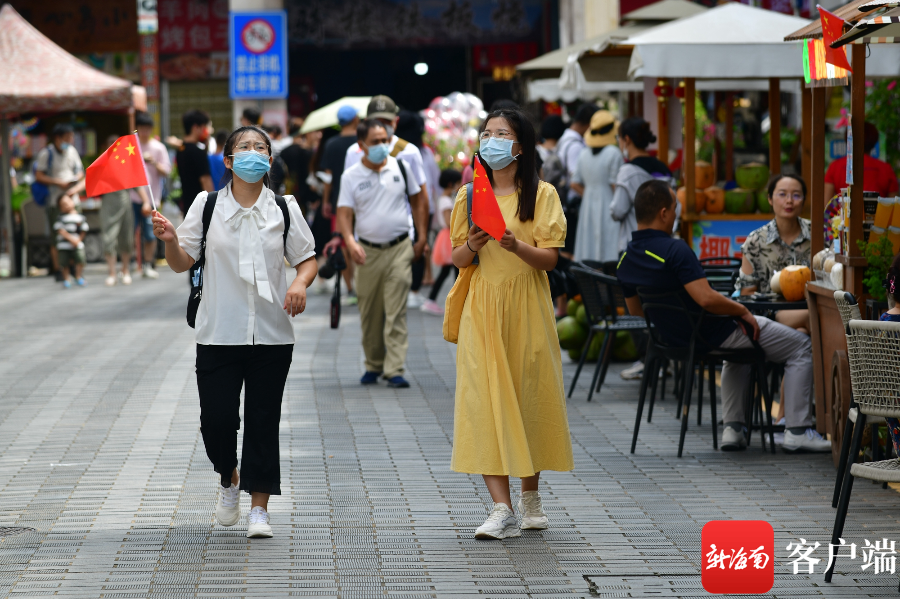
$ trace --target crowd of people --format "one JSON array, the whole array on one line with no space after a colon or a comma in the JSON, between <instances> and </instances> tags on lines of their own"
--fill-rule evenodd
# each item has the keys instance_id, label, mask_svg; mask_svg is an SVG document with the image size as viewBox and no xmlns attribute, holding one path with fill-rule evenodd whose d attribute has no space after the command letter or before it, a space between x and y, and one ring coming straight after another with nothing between
<instances>
[{"instance_id":1,"label":"crowd of people","mask_svg":"<svg viewBox=\"0 0 900 600\"><path fill-rule=\"evenodd\" d=\"M280 491L278 421L295 337L290 318L305 311L308 290L327 292L336 284L316 281L319 270L338 251L347 256L343 277L345 304L358 304L364 365L359 384L407 388L408 309L442 317L459 332L452 470L482 475L494 503L476 538L501 539L550 525L538 490L541 471L573 469L556 320L565 309L565 291L553 290L547 272L564 271L572 264L599 264L616 273L631 315L643 315L642 292L679 293L688 311L732 317L701 323L702 350L740 350L758 344L769 361L784 365L779 415L786 430L777 442L788 452L826 452L832 447L814 428L811 346L807 311L780 311L770 321L712 288L693 249L675 234L681 208L675 197L673 171L648 149L656 139L649 123L638 116L620 121L610 112L590 103L579 107L568 124L558 115L547 116L536 130L528 115L510 101L496 102L478 128L478 168L440 170L430 149L422 142L423 120L384 95L372 97L363 119L351 105L339 107L336 126L302 134L302 119L291 119L286 136L279 127L262 124L259 110L245 109L238 129L213 131L209 115L197 109L183 114L183 137L167 139L180 177L182 224L151 210L149 198L163 198L163 182L174 169L166 145L152 138L153 123L148 115L137 115L138 135L150 186L104 195L101 212L103 248L110 268L106 285L129 284L132 253L144 278L154 279L157 239L163 243L168 266L177 272L191 271L193 287L204 287L195 322L202 433L208 456L221 479L216 512L218 522L229 527L240 520L240 490L251 494L248 537L272 537L267 499ZM796 175L775 174L766 190L776 218L746 237L736 294L767 292L771 273L790 264L810 264L810 222L799 216L807 196L806 183ZM50 191L48 214L58 237L52 260L67 288L72 265L76 285L83 285L85 222L77 207L85 176L68 127L58 126L37 161L38 178ZM745 450L746 414L751 398L751 366L726 362L722 371L723 451ZM506 223L504 235L493 238L471 221L471 199L478 176L488 178ZM685 345L693 337L688 324L648 313L649 320L667 343ZM448 279L465 301L453 312L437 303ZM241 388L245 390L245 434L239 472L236 450ZM898 188L878 165L867 163L866 176L888 191ZM514 507L509 476L521 479L520 499ZM896 299L900 261L895 259L889 278ZM642 377L641 361L621 373L625 379ZM894 307L885 318L900 320L900 309ZM296 272L288 285L284 263Z\"/></svg>"}]
</instances>

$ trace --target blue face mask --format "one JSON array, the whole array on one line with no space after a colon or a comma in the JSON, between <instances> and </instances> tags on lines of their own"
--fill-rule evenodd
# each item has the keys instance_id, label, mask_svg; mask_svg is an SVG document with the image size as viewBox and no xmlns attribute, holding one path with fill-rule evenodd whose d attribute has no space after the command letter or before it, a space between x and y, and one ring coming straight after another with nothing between
<instances>
[{"instance_id":1,"label":"blue face mask","mask_svg":"<svg viewBox=\"0 0 900 600\"><path fill-rule=\"evenodd\" d=\"M383 143L381 144L373 145L368 148L367 156L370 161L375 164L380 164L386 159L389 153L388 143Z\"/></svg>"},{"instance_id":2,"label":"blue face mask","mask_svg":"<svg viewBox=\"0 0 900 600\"><path fill-rule=\"evenodd\" d=\"M479 155L492 170L499 170L504 168L511 164L516 158L512 154L512 147L515 142L511 140L492 137L480 142Z\"/></svg>"},{"instance_id":3,"label":"blue face mask","mask_svg":"<svg viewBox=\"0 0 900 600\"><path fill-rule=\"evenodd\" d=\"M233 155L233 165L232 170L239 178L248 183L257 183L270 169L269 157L258 153L254 151L247 151Z\"/></svg>"},{"instance_id":4,"label":"blue face mask","mask_svg":"<svg viewBox=\"0 0 900 600\"><path fill-rule=\"evenodd\" d=\"M70 143L66 142L62 142L60 145L60 151L64 154L71 145Z\"/></svg>"}]
</instances>

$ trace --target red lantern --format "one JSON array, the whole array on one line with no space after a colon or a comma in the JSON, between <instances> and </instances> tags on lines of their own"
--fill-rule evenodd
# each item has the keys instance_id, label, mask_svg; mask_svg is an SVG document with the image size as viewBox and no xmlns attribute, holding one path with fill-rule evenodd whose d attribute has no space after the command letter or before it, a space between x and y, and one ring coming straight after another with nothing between
<instances>
[{"instance_id":1,"label":"red lantern","mask_svg":"<svg viewBox=\"0 0 900 600\"><path fill-rule=\"evenodd\" d=\"M654 86L653 93L657 98L659 102L664 103L666 102L668 97L672 96L672 88L665 79L659 79L655 88Z\"/></svg>"},{"instance_id":2,"label":"red lantern","mask_svg":"<svg viewBox=\"0 0 900 600\"><path fill-rule=\"evenodd\" d=\"M681 81L678 86L675 90L675 95L680 101L684 102L685 98L685 82Z\"/></svg>"}]
</instances>

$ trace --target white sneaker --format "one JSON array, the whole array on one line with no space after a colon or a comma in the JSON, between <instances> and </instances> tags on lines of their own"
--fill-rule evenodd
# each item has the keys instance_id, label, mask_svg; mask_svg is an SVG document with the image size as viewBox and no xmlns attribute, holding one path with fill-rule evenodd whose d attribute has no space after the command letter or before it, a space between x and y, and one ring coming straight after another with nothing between
<instances>
[{"instance_id":1,"label":"white sneaker","mask_svg":"<svg viewBox=\"0 0 900 600\"><path fill-rule=\"evenodd\" d=\"M746 438L743 431L739 431L729 426L726 426L723 431L720 447L721 451L741 451L746 449Z\"/></svg>"},{"instance_id":2,"label":"white sneaker","mask_svg":"<svg viewBox=\"0 0 900 600\"><path fill-rule=\"evenodd\" d=\"M522 518L522 522L521 529L547 529L549 524L548 518L542 507L542 502L539 492L535 491L523 492L517 504L517 508Z\"/></svg>"},{"instance_id":3,"label":"white sneaker","mask_svg":"<svg viewBox=\"0 0 900 600\"><path fill-rule=\"evenodd\" d=\"M248 517L248 525L247 538L273 538L272 530L269 524L269 515L266 510L261 507L257 506L253 507Z\"/></svg>"},{"instance_id":4,"label":"white sneaker","mask_svg":"<svg viewBox=\"0 0 900 600\"><path fill-rule=\"evenodd\" d=\"M313 290L316 295L325 295L333 293L333 280L331 279L327 280L317 277L313 286Z\"/></svg>"},{"instance_id":5,"label":"white sneaker","mask_svg":"<svg viewBox=\"0 0 900 600\"><path fill-rule=\"evenodd\" d=\"M831 452L831 442L824 438L814 428L807 428L804 434L793 434L790 430L786 430L784 434L784 441L781 448L787 453L808 452Z\"/></svg>"},{"instance_id":6,"label":"white sneaker","mask_svg":"<svg viewBox=\"0 0 900 600\"><path fill-rule=\"evenodd\" d=\"M240 490L238 485L233 484L226 488L219 485L219 496L216 509L216 518L218 523L223 526L229 527L238 523L240 519Z\"/></svg>"},{"instance_id":7,"label":"white sneaker","mask_svg":"<svg viewBox=\"0 0 900 600\"><path fill-rule=\"evenodd\" d=\"M123 285L131 285L132 283L132 278L130 274L131 273L120 273L119 275L119 279L120 279Z\"/></svg>"},{"instance_id":8,"label":"white sneaker","mask_svg":"<svg viewBox=\"0 0 900 600\"><path fill-rule=\"evenodd\" d=\"M476 539L503 539L509 537L518 537L522 535L516 518L512 510L504 504L500 503L495 503L491 512L488 518L483 525L476 529L475 536Z\"/></svg>"},{"instance_id":9,"label":"white sneaker","mask_svg":"<svg viewBox=\"0 0 900 600\"><path fill-rule=\"evenodd\" d=\"M410 309L419 309L423 305L424 301L420 293L416 292L410 291L408 295L407 308Z\"/></svg>"},{"instance_id":10,"label":"white sneaker","mask_svg":"<svg viewBox=\"0 0 900 600\"><path fill-rule=\"evenodd\" d=\"M421 307L421 311L432 315L439 316L444 316L444 309L438 304L434 301L428 299L423 303Z\"/></svg>"},{"instance_id":11,"label":"white sneaker","mask_svg":"<svg viewBox=\"0 0 900 600\"><path fill-rule=\"evenodd\" d=\"M112 276L108 276L105 280L105 285L109 287L111 287L115 286L117 282L116 277Z\"/></svg>"},{"instance_id":12,"label":"white sneaker","mask_svg":"<svg viewBox=\"0 0 900 600\"><path fill-rule=\"evenodd\" d=\"M159 273L150 266L145 264L143 268L142 278L153 279L159 279Z\"/></svg>"},{"instance_id":13,"label":"white sneaker","mask_svg":"<svg viewBox=\"0 0 900 600\"><path fill-rule=\"evenodd\" d=\"M634 362L632 366L628 368L621 371L620 374L621 378L627 380L632 380L641 379L643 374L644 366L643 362L639 360L639 361Z\"/></svg>"}]
</instances>

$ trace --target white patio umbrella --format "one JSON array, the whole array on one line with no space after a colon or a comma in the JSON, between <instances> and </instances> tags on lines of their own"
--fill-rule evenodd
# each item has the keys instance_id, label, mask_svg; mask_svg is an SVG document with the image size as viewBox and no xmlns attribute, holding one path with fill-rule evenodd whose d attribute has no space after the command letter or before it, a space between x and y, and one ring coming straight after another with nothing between
<instances>
[{"instance_id":1,"label":"white patio umbrella","mask_svg":"<svg viewBox=\"0 0 900 600\"><path fill-rule=\"evenodd\" d=\"M344 97L316 110L312 111L304 121L303 125L300 132L303 134L328 128L338 124L338 119L337 115L338 111L342 106L349 105L356 109L360 118L364 118L367 113L367 108L372 96L366 96L364 97Z\"/></svg>"}]
</instances>

